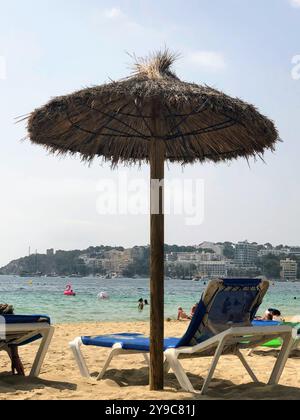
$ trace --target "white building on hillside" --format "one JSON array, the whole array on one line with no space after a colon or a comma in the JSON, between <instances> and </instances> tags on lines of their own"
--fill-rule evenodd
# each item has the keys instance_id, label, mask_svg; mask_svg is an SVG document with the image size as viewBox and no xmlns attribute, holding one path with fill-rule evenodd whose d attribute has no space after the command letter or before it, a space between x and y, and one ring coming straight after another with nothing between
<instances>
[{"instance_id":1,"label":"white building on hillside","mask_svg":"<svg viewBox=\"0 0 300 420\"><path fill-rule=\"evenodd\" d=\"M225 261L209 261L205 262L202 262L198 265L199 275L203 277L214 278L218 278L227 277L227 265Z\"/></svg>"},{"instance_id":2,"label":"white building on hillside","mask_svg":"<svg viewBox=\"0 0 300 420\"><path fill-rule=\"evenodd\" d=\"M220 256L223 256L224 247L222 245L218 245L214 243L210 242L204 242L197 246L198 249L206 250L204 249L211 250L216 254Z\"/></svg>"},{"instance_id":3,"label":"white building on hillside","mask_svg":"<svg viewBox=\"0 0 300 420\"><path fill-rule=\"evenodd\" d=\"M289 254L295 257L300 257L300 247L291 247L290 250Z\"/></svg>"},{"instance_id":4,"label":"white building on hillside","mask_svg":"<svg viewBox=\"0 0 300 420\"><path fill-rule=\"evenodd\" d=\"M247 241L243 242L239 242L236 246L235 251L235 263L240 267L244 268L251 267L255 267L257 263L258 255L258 248L257 244L252 244Z\"/></svg>"},{"instance_id":5,"label":"white building on hillside","mask_svg":"<svg viewBox=\"0 0 300 420\"><path fill-rule=\"evenodd\" d=\"M284 281L296 281L297 279L297 268L298 270L297 262L290 259L285 259L287 260L283 260L280 262L281 270L281 279Z\"/></svg>"},{"instance_id":6,"label":"white building on hillside","mask_svg":"<svg viewBox=\"0 0 300 420\"><path fill-rule=\"evenodd\" d=\"M275 256L288 255L289 253L289 249L285 248L281 249L264 249L259 251L258 254L259 257L262 257L270 255Z\"/></svg>"}]
</instances>

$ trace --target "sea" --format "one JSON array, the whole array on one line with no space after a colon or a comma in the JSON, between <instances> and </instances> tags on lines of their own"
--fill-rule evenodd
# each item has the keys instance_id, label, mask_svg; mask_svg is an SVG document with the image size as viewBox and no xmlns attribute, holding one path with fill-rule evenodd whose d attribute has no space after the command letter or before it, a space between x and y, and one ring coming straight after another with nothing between
<instances>
[{"instance_id":1,"label":"sea","mask_svg":"<svg viewBox=\"0 0 300 420\"><path fill-rule=\"evenodd\" d=\"M150 317L150 309L147 305L142 313L138 311L138 300L142 298L150 300L149 279L128 279L74 278L24 278L13 276L0 276L0 303L7 303L14 306L16 314L48 314L54 323L105 322L115 322L148 321ZM165 318L176 319L178 306L182 306L186 312L190 312L192 306L199 301L206 286L203 282L196 282L185 280L167 279L165 283ZM260 309L260 314L270 307L279 309L284 316L295 317L300 315L300 283L287 283L271 282L270 289ZM72 297L64 296L64 291L68 283L71 283L76 296ZM97 297L103 291L109 296L109 300L101 300Z\"/></svg>"}]
</instances>

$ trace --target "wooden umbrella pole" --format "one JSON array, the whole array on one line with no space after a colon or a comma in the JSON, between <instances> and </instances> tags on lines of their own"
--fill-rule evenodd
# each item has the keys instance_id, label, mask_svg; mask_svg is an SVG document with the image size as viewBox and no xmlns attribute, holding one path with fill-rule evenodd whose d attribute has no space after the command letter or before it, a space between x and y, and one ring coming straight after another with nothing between
<instances>
[{"instance_id":1,"label":"wooden umbrella pole","mask_svg":"<svg viewBox=\"0 0 300 420\"><path fill-rule=\"evenodd\" d=\"M151 339L150 350L150 390L157 391L163 390L164 386L164 356L163 352L164 342L164 193L163 189L164 175L164 166L165 146L163 141L154 138L151 144L150 162L151 172L151 269L151 331L150 335Z\"/></svg>"}]
</instances>

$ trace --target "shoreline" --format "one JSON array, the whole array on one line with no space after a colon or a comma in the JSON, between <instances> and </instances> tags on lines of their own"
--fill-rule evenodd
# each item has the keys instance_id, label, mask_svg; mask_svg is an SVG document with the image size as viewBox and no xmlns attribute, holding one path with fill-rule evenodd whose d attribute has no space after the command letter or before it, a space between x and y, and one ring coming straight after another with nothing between
<instances>
[{"instance_id":1,"label":"shoreline","mask_svg":"<svg viewBox=\"0 0 300 420\"><path fill-rule=\"evenodd\" d=\"M60 322L51 324L55 327L66 326L70 325L71 326L78 325L76 326L85 325L108 325L106 324L113 325L130 325L134 324L135 325L141 324L143 326L151 323L149 318L149 321L141 320L132 320L126 321L122 320L118 321L110 321L106 320L100 321L91 320L93 321L86 320L88 321L65 322L67 323ZM165 324L167 325L177 323L175 324L184 325L186 328L191 320L183 320L177 321L179 320L175 319L165 319ZM298 316L291 315L284 317L284 321L289 323L293 322L296 323L300 322L300 315Z\"/></svg>"},{"instance_id":2,"label":"shoreline","mask_svg":"<svg viewBox=\"0 0 300 420\"><path fill-rule=\"evenodd\" d=\"M39 379L12 377L10 373L10 363L5 353L0 353L0 400L10 399L49 400L57 399L68 400L136 400L186 400L219 399L300 399L300 351L294 358L290 358L284 372L279 386L264 386L260 384L253 384L243 368L239 360L234 356L223 356L217 369L215 377L208 395L204 397L182 392L175 377L171 372L166 378L165 391L156 393L149 391L148 380L148 369L141 355L122 355L114 359L103 381L97 382L93 379L81 378L77 367L74 362L68 343L78 336L85 335L97 335L126 332L131 333L139 333L148 335L150 326L148 322L99 322L89 323L84 322L73 324L55 324L55 333ZM260 380L266 384L279 351L258 349L249 360ZM187 370L196 389L200 389L212 358L197 358L183 361L184 368ZM102 368L109 350L89 347L82 350L87 358L87 363L93 375ZM165 322L165 336L181 336L187 328L187 322ZM27 374L37 348L37 342L19 349Z\"/></svg>"}]
</instances>

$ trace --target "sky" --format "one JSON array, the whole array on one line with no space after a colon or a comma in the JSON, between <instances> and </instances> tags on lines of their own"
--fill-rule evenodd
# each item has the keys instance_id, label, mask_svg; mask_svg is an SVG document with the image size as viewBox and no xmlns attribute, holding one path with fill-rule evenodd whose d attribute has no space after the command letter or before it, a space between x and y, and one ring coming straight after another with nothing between
<instances>
[{"instance_id":1,"label":"sky","mask_svg":"<svg viewBox=\"0 0 300 420\"><path fill-rule=\"evenodd\" d=\"M185 215L171 215L166 218L166 242L172 244L197 244L203 241L238 241L247 239L261 243L287 244L294 245L300 244L300 197L299 193L300 161L299 123L300 117L300 0L186 0L163 0L156 2L145 0L26 0L0 0L0 168L1 190L0 225L0 266L27 254L29 249L43 253L47 248L64 249L83 249L91 245L121 245L126 247L149 244L149 219L148 215L104 215L99 212L100 189L101 181L110 180L117 184L124 176L148 182L150 168L121 168L112 172L109 165L96 160L90 167L82 163L79 158L69 157L63 159L48 155L44 149L34 146L26 139L26 123L15 124L15 119L46 103L52 97L70 93L83 87L105 83L111 79L117 80L129 74L131 59L128 53L142 56L166 46L182 55L175 67L178 75L186 81L207 84L254 104L276 123L282 140L274 154L266 153L265 163L250 161L250 168L245 160L216 165L210 164L182 167L178 165L169 165L166 175L167 179L202 180L204 184L202 222L195 226L187 224ZM123 197L128 192L120 188L115 191Z\"/></svg>"}]
</instances>

